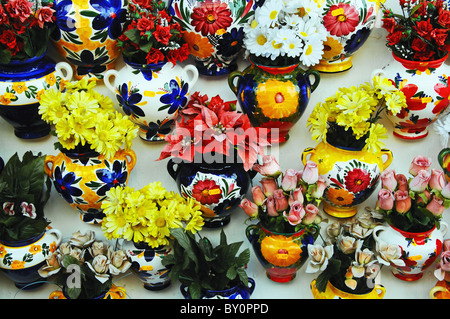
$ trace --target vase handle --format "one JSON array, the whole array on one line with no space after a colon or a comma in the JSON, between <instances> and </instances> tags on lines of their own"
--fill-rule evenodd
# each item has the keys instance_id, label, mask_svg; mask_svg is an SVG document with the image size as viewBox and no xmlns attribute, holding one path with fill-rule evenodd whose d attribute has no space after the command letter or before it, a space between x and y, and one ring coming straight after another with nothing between
<instances>
[{"instance_id":1,"label":"vase handle","mask_svg":"<svg viewBox=\"0 0 450 319\"><path fill-rule=\"evenodd\" d=\"M191 299L191 297L188 291L188 286L187 286L183 284L181 285L180 286L180 290L182 294L185 299Z\"/></svg>"},{"instance_id":2,"label":"vase handle","mask_svg":"<svg viewBox=\"0 0 450 319\"><path fill-rule=\"evenodd\" d=\"M54 235L56 238L56 247L57 247L61 244L62 240L62 234L60 230L52 228L47 230L47 233Z\"/></svg>"},{"instance_id":3,"label":"vase handle","mask_svg":"<svg viewBox=\"0 0 450 319\"><path fill-rule=\"evenodd\" d=\"M66 299L66 297L64 295L62 291L54 291L49 295L49 299Z\"/></svg>"},{"instance_id":4,"label":"vase handle","mask_svg":"<svg viewBox=\"0 0 450 319\"><path fill-rule=\"evenodd\" d=\"M127 150L125 150L124 153L127 163L127 169L131 172L135 166L137 159L136 153L131 149Z\"/></svg>"},{"instance_id":5,"label":"vase handle","mask_svg":"<svg viewBox=\"0 0 450 319\"><path fill-rule=\"evenodd\" d=\"M243 77L243 76L242 72L238 71L235 71L231 73L230 74L228 77L228 84L231 89L236 96L237 96L238 92L237 85L234 84L234 80L237 76L239 79ZM238 81L239 83L239 80Z\"/></svg>"},{"instance_id":6,"label":"vase handle","mask_svg":"<svg viewBox=\"0 0 450 319\"><path fill-rule=\"evenodd\" d=\"M249 286L247 288L249 292L250 296L252 294L255 288L255 280L252 278L248 278L248 282Z\"/></svg>"},{"instance_id":7,"label":"vase handle","mask_svg":"<svg viewBox=\"0 0 450 319\"><path fill-rule=\"evenodd\" d=\"M388 227L383 225L378 225L380 226L376 226L373 231L373 237L377 243L381 241L378 236L378 232L380 231L384 231L388 230Z\"/></svg>"},{"instance_id":8,"label":"vase handle","mask_svg":"<svg viewBox=\"0 0 450 319\"><path fill-rule=\"evenodd\" d=\"M447 223L444 221L440 221L440 230L444 238L446 236L448 229L448 223ZM445 227L442 227L443 226Z\"/></svg>"},{"instance_id":9,"label":"vase handle","mask_svg":"<svg viewBox=\"0 0 450 319\"><path fill-rule=\"evenodd\" d=\"M252 242L252 238L254 234L254 230L258 228L258 225L249 225L246 229L245 231L247 239L250 241L248 242Z\"/></svg>"},{"instance_id":10,"label":"vase handle","mask_svg":"<svg viewBox=\"0 0 450 319\"><path fill-rule=\"evenodd\" d=\"M307 160L307 156L309 155L313 155L315 152L315 148L310 147L308 148L307 148L302 152L301 156L301 160L304 166L305 164L306 166Z\"/></svg>"},{"instance_id":11,"label":"vase handle","mask_svg":"<svg viewBox=\"0 0 450 319\"><path fill-rule=\"evenodd\" d=\"M387 157L386 161L383 162L383 171L387 169L389 167L393 160L393 156L391 151L388 149L382 149L381 152L381 156L386 155Z\"/></svg>"},{"instance_id":12,"label":"vase handle","mask_svg":"<svg viewBox=\"0 0 450 319\"><path fill-rule=\"evenodd\" d=\"M125 299L126 297L126 292L124 288L119 286L112 285L110 290L106 293L105 298L105 299L109 298L114 299Z\"/></svg>"},{"instance_id":13,"label":"vase handle","mask_svg":"<svg viewBox=\"0 0 450 319\"><path fill-rule=\"evenodd\" d=\"M179 164L177 163L176 163L172 158L168 161L167 165L167 169L171 177L175 180L177 179L178 171L178 166L176 170L175 168L174 170L174 166L177 165Z\"/></svg>"},{"instance_id":14,"label":"vase handle","mask_svg":"<svg viewBox=\"0 0 450 319\"><path fill-rule=\"evenodd\" d=\"M73 70L71 66L71 65L66 62L58 62L55 66L56 71L61 74L62 78L67 81L71 81L73 76Z\"/></svg>"},{"instance_id":15,"label":"vase handle","mask_svg":"<svg viewBox=\"0 0 450 319\"><path fill-rule=\"evenodd\" d=\"M448 293L448 291L445 287L441 286L434 286L430 291L429 295L431 299L440 299L437 296L438 293Z\"/></svg>"},{"instance_id":16,"label":"vase handle","mask_svg":"<svg viewBox=\"0 0 450 319\"><path fill-rule=\"evenodd\" d=\"M318 71L310 69L308 69L305 73L309 81L310 76L312 75L314 79L314 81L311 85L311 92L314 92L318 85L319 85L320 81L320 75Z\"/></svg>"},{"instance_id":17,"label":"vase handle","mask_svg":"<svg viewBox=\"0 0 450 319\"><path fill-rule=\"evenodd\" d=\"M450 148L445 148L441 150L438 155L438 161L440 165L443 169L447 169L444 166L447 155L450 155Z\"/></svg>"},{"instance_id":18,"label":"vase handle","mask_svg":"<svg viewBox=\"0 0 450 319\"><path fill-rule=\"evenodd\" d=\"M119 71L112 69L105 72L103 80L106 87L113 93L117 92L116 91L115 84L115 79L114 82L111 82L111 78L113 75L116 79L118 76Z\"/></svg>"},{"instance_id":19,"label":"vase handle","mask_svg":"<svg viewBox=\"0 0 450 319\"><path fill-rule=\"evenodd\" d=\"M192 88L196 83L198 79L199 75L199 73L197 67L193 65L189 64L185 66L184 66L183 70L189 75L189 73L191 73L191 77L190 80L187 81L188 83L189 88Z\"/></svg>"},{"instance_id":20,"label":"vase handle","mask_svg":"<svg viewBox=\"0 0 450 319\"><path fill-rule=\"evenodd\" d=\"M374 288L374 289L377 294L379 299L383 299L384 296L386 292L386 290L384 286L377 284L376 284Z\"/></svg>"},{"instance_id":21,"label":"vase handle","mask_svg":"<svg viewBox=\"0 0 450 319\"><path fill-rule=\"evenodd\" d=\"M44 170L45 174L47 174L52 180L53 176L52 169L54 165L55 160L55 156L49 155L47 155L44 162ZM52 168L50 168L48 164L51 164L52 166Z\"/></svg>"}]
</instances>

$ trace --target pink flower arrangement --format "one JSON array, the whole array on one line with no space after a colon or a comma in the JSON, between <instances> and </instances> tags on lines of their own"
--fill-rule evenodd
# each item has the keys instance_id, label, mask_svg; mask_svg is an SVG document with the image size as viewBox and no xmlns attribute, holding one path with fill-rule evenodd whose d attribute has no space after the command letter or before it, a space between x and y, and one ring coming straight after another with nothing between
<instances>
[{"instance_id":1,"label":"pink flower arrangement","mask_svg":"<svg viewBox=\"0 0 450 319\"><path fill-rule=\"evenodd\" d=\"M450 281L450 239L445 239L443 243L443 249L440 258L440 262L437 264L436 269L434 273L435 277L440 281Z\"/></svg>"},{"instance_id":2,"label":"pink flower arrangement","mask_svg":"<svg viewBox=\"0 0 450 319\"><path fill-rule=\"evenodd\" d=\"M198 162L206 160L208 162L216 161L242 163L246 171L250 170L257 161L257 157L264 154L263 148L269 145L267 138L268 129L260 128L253 128L246 114L235 111L236 101L225 102L218 95L208 100L208 96L195 92L186 106L182 109L180 118L176 123L173 132L164 139L168 142L162 150L159 160L172 156L188 162Z\"/></svg>"},{"instance_id":3,"label":"pink flower arrangement","mask_svg":"<svg viewBox=\"0 0 450 319\"><path fill-rule=\"evenodd\" d=\"M54 17L53 1L43 0L44 1L14 0L0 0L0 63L8 64L11 59L22 60L43 55L46 51L50 35L54 27L55 15Z\"/></svg>"},{"instance_id":4,"label":"pink flower arrangement","mask_svg":"<svg viewBox=\"0 0 450 319\"><path fill-rule=\"evenodd\" d=\"M254 186L251 190L253 201L246 198L242 200L240 206L249 217L251 219L259 219L263 227L271 231L282 233L291 233L299 230L321 220L318 207L321 201L326 185L324 177L319 175L316 162L308 161L302 171L298 171L294 169L287 169L283 175L279 165L275 157L271 155L267 155L263 157L263 163L254 165L253 170L259 172L263 177L260 182L261 185Z\"/></svg>"},{"instance_id":5,"label":"pink flower arrangement","mask_svg":"<svg viewBox=\"0 0 450 319\"><path fill-rule=\"evenodd\" d=\"M385 170L381 176L381 183L382 187L378 193L378 197L377 208L383 212L387 221L393 226L404 231L413 232L421 232L429 230L435 226L439 226L439 222L445 209L450 206L450 183L446 183L443 170L430 169L432 163L430 158L420 155L415 157L410 165L409 172L412 176L409 180L402 174L396 174L394 170Z\"/></svg>"}]
</instances>

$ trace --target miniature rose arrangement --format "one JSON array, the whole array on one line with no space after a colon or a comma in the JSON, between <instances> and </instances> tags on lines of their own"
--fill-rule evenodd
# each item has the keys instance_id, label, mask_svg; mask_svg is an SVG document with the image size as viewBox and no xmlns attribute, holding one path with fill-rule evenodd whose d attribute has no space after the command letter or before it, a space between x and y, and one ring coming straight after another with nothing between
<instances>
[{"instance_id":1,"label":"miniature rose arrangement","mask_svg":"<svg viewBox=\"0 0 450 319\"><path fill-rule=\"evenodd\" d=\"M285 65L298 64L299 60L304 66L310 66L318 63L322 56L324 47L323 43L326 39L326 30L321 22L320 15L320 9L314 1L284 1L271 0L262 2L263 4L255 8L255 13L244 28L245 37L243 41L248 54L252 55L252 59L256 62L266 65Z\"/></svg>"},{"instance_id":2,"label":"miniature rose arrangement","mask_svg":"<svg viewBox=\"0 0 450 319\"><path fill-rule=\"evenodd\" d=\"M7 64L11 59L18 60L23 60L43 55L46 51L50 35L54 27L55 11L53 8L53 1L39 0L2 0L0 3L0 63Z\"/></svg>"},{"instance_id":3,"label":"miniature rose arrangement","mask_svg":"<svg viewBox=\"0 0 450 319\"><path fill-rule=\"evenodd\" d=\"M189 49L188 45L183 38L183 30L179 23L175 21L166 9L166 5L164 1L139 1L130 1L128 5L128 17L124 32L118 39L118 45L127 61L134 63L145 64L157 64L161 62L171 62L174 64L181 62L188 58L189 54Z\"/></svg>"},{"instance_id":4,"label":"miniature rose arrangement","mask_svg":"<svg viewBox=\"0 0 450 319\"><path fill-rule=\"evenodd\" d=\"M411 1L400 1L401 14L394 13L391 9L383 8L383 26L388 32L387 41L387 45L397 57L413 61L428 61L442 58L447 54L448 36L448 29L450 26L450 12L448 9L447 3L441 0L415 0Z\"/></svg>"},{"instance_id":5,"label":"miniature rose arrangement","mask_svg":"<svg viewBox=\"0 0 450 319\"><path fill-rule=\"evenodd\" d=\"M441 253L439 262L436 265L436 269L434 272L435 277L440 281L446 280L444 281L450 282L450 239L446 239L443 243L443 249Z\"/></svg>"},{"instance_id":6,"label":"miniature rose arrangement","mask_svg":"<svg viewBox=\"0 0 450 319\"><path fill-rule=\"evenodd\" d=\"M252 187L251 191L253 200L245 198L241 201L240 206L248 216L250 220L259 219L263 227L273 232L282 233L291 233L296 232L312 224L318 224L321 220L318 207L321 201L323 193L326 187L326 183L324 178L318 174L317 164L311 161L307 162L303 170L287 169L283 174L276 158L272 155L267 155L263 157L263 164L255 164L252 169L263 175L259 185Z\"/></svg>"},{"instance_id":7,"label":"miniature rose arrangement","mask_svg":"<svg viewBox=\"0 0 450 319\"><path fill-rule=\"evenodd\" d=\"M125 272L130 268L131 264L124 250L114 250L112 246L107 242L96 240L95 232L91 231L82 232L78 231L73 233L70 239L66 242L61 244L59 248L46 259L46 264L39 269L39 273L43 278L47 278L51 277L55 279L55 283L61 287L65 295L71 299L91 299L96 298L108 292L112 285L113 277ZM79 271L79 286L74 284L74 272Z\"/></svg>"},{"instance_id":8,"label":"miniature rose arrangement","mask_svg":"<svg viewBox=\"0 0 450 319\"><path fill-rule=\"evenodd\" d=\"M322 103L319 102L313 110L307 121L307 125L312 135L312 139L319 142L325 140L330 144L345 147L366 150L377 153L386 145L380 140L388 137L386 136L387 130L382 124L376 122L381 118L382 112L388 112L394 115L400 112L406 105L406 99L404 94L399 90L386 78L375 76L372 79L372 84L368 83L362 84L357 87L355 86L340 88L335 95L329 97Z\"/></svg>"},{"instance_id":9,"label":"miniature rose arrangement","mask_svg":"<svg viewBox=\"0 0 450 319\"><path fill-rule=\"evenodd\" d=\"M165 245L168 245L173 238L170 232L171 229L182 228L194 234L202 229L204 223L199 203L193 198L184 198L179 194L165 189L160 182L152 182L142 188L137 190L128 186L111 188L106 194L106 198L102 202L102 208L105 216L101 225L105 237L110 240L123 238L123 239L137 243L145 243L154 248Z\"/></svg>"},{"instance_id":10,"label":"miniature rose arrangement","mask_svg":"<svg viewBox=\"0 0 450 319\"><path fill-rule=\"evenodd\" d=\"M218 94L210 99L206 95L195 92L187 104L181 111L181 115L176 122L172 133L164 138L167 143L163 148L158 161L172 156L188 162L199 162L206 158L209 162L218 156L223 163L223 157L237 156L232 161L242 163L246 171L250 170L257 161L257 156L264 153L264 147L268 146L267 135L267 130L263 128L253 128L246 114L236 111L236 101L224 101Z\"/></svg>"},{"instance_id":11,"label":"miniature rose arrangement","mask_svg":"<svg viewBox=\"0 0 450 319\"><path fill-rule=\"evenodd\" d=\"M450 205L450 183L446 183L443 171L435 169L430 169L432 163L429 157L418 155L413 158L409 168L409 173L413 177L407 178L402 174L398 174L393 170L387 170L382 173L381 178L382 187L378 193L377 209L384 215L387 222L393 226L404 231L411 232L422 232L430 230L435 226L439 229L439 224L443 213Z\"/></svg>"},{"instance_id":12,"label":"miniature rose arrangement","mask_svg":"<svg viewBox=\"0 0 450 319\"><path fill-rule=\"evenodd\" d=\"M61 90L52 89L46 90L40 96L39 113L44 121L54 126L54 134L58 137L58 141L55 145L59 150L73 150L81 154L92 150L102 155L107 159L111 158L122 147L127 150L131 149L133 139L137 136L138 128L128 117L115 110L114 104L110 98L101 94L94 89L96 85L95 80L84 78L79 81L64 84Z\"/></svg>"},{"instance_id":13,"label":"miniature rose arrangement","mask_svg":"<svg viewBox=\"0 0 450 319\"><path fill-rule=\"evenodd\" d=\"M306 269L306 273L316 273L321 271L315 281L315 286L319 292L324 292L330 282L335 287L341 290L347 290L356 294L363 294L369 292L374 286L374 281L381 268L377 253L374 248L373 230L376 226L381 224L381 220L375 215L369 212L365 212L352 220L341 222L336 222L329 224L326 230L327 237L322 244L312 244L308 245L308 252L310 259Z\"/></svg>"}]
</instances>

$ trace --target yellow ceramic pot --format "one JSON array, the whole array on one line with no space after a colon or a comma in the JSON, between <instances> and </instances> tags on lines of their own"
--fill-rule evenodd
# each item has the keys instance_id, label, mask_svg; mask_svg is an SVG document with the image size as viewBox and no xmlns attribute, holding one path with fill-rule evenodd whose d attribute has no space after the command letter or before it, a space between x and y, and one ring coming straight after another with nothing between
<instances>
[{"instance_id":1,"label":"yellow ceramic pot","mask_svg":"<svg viewBox=\"0 0 450 319\"><path fill-rule=\"evenodd\" d=\"M357 206L367 199L377 187L381 174L391 163L393 158L391 150L383 149L380 152L374 153L362 150L355 150L338 147L325 142L321 142L314 148L308 148L303 151L302 156L302 161L304 166L308 160L313 161L318 164L319 174L327 178L328 185L324 193L324 211L332 216L340 218L346 218L354 216L357 212Z\"/></svg>"},{"instance_id":2,"label":"yellow ceramic pot","mask_svg":"<svg viewBox=\"0 0 450 319\"><path fill-rule=\"evenodd\" d=\"M123 287L112 285L109 291L95 299L125 299L126 297L126 291ZM64 291L54 291L49 295L49 299L70 299L62 292Z\"/></svg>"},{"instance_id":3,"label":"yellow ceramic pot","mask_svg":"<svg viewBox=\"0 0 450 319\"><path fill-rule=\"evenodd\" d=\"M334 286L329 282L325 291L320 293L316 287L316 280L314 279L311 283L311 291L315 299L382 299L385 294L385 289L383 285L375 284L374 288L369 292L364 294L355 294L343 291L339 289Z\"/></svg>"},{"instance_id":4,"label":"yellow ceramic pot","mask_svg":"<svg viewBox=\"0 0 450 319\"><path fill-rule=\"evenodd\" d=\"M448 281L442 280L444 281L438 281L434 287L430 290L430 298L435 299L450 299L450 285Z\"/></svg>"},{"instance_id":5,"label":"yellow ceramic pot","mask_svg":"<svg viewBox=\"0 0 450 319\"><path fill-rule=\"evenodd\" d=\"M106 160L103 155L94 152L82 154L74 153L61 152L56 156L49 155L46 157L44 171L52 180L55 188L64 199L68 202L70 206L80 211L82 221L92 224L96 224L100 223L104 216L101 210L101 202L105 196L106 192L113 187L118 186L125 186L128 181L130 173L134 167L136 162L136 155L134 151L130 150L119 150L112 159Z\"/></svg>"},{"instance_id":6,"label":"yellow ceramic pot","mask_svg":"<svg viewBox=\"0 0 450 319\"><path fill-rule=\"evenodd\" d=\"M438 161L440 165L443 169L445 176L446 179L449 183L450 181L450 148L445 148L441 150L438 155Z\"/></svg>"}]
</instances>

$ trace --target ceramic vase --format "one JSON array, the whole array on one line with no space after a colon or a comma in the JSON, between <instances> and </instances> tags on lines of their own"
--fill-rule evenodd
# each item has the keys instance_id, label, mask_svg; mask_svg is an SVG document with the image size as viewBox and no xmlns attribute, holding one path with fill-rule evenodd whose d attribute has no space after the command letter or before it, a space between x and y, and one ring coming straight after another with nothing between
<instances>
[{"instance_id":1,"label":"ceramic vase","mask_svg":"<svg viewBox=\"0 0 450 319\"><path fill-rule=\"evenodd\" d=\"M442 221L438 230L435 225L430 231L417 233L405 232L391 225L385 226L378 226L374 228L374 238L377 243L384 242L393 245L397 245L401 248L402 254L400 258L405 262L405 266L399 266L391 265L391 271L395 277L405 281L415 281L420 279L427 268L434 263L439 256L442 250L443 239L448 229L448 224Z\"/></svg>"},{"instance_id":2,"label":"ceramic vase","mask_svg":"<svg viewBox=\"0 0 450 319\"><path fill-rule=\"evenodd\" d=\"M46 264L46 258L54 252L59 246L62 239L62 234L58 229L48 228L43 233L25 240L10 242L11 241L0 240L0 268L6 276L15 282L15 286L20 289L33 289L39 286L43 283L43 279L38 272L41 267Z\"/></svg>"},{"instance_id":3,"label":"ceramic vase","mask_svg":"<svg viewBox=\"0 0 450 319\"><path fill-rule=\"evenodd\" d=\"M248 280L248 287L244 286L244 284L240 282L240 283L228 289L220 290L212 290L202 289L200 299L250 299L251 296L255 288L255 280L249 277ZM188 290L188 287L182 284L180 287L180 290L185 299L192 299L190 294Z\"/></svg>"},{"instance_id":4,"label":"ceramic vase","mask_svg":"<svg viewBox=\"0 0 450 319\"><path fill-rule=\"evenodd\" d=\"M430 294L429 294L431 299L450 299L450 284L447 280L443 280L437 282L434 287L430 290Z\"/></svg>"},{"instance_id":5,"label":"ceramic vase","mask_svg":"<svg viewBox=\"0 0 450 319\"><path fill-rule=\"evenodd\" d=\"M447 182L450 182L450 148L443 148L438 154L438 161L440 165L443 169Z\"/></svg>"},{"instance_id":6,"label":"ceramic vase","mask_svg":"<svg viewBox=\"0 0 450 319\"><path fill-rule=\"evenodd\" d=\"M247 115L251 123L255 127L261 127L270 129L269 138L272 143L278 142L283 143L289 138L289 131L300 118L304 112L308 104L310 98L310 94L316 89L320 81L320 76L318 72L313 70L303 71L298 64L287 66L266 66L256 63L250 58L251 63L243 72L235 71L229 75L228 82L231 89L236 95L242 111ZM309 76L313 76L314 80L311 85Z\"/></svg>"},{"instance_id":7,"label":"ceramic vase","mask_svg":"<svg viewBox=\"0 0 450 319\"><path fill-rule=\"evenodd\" d=\"M319 226L312 224L310 228L306 228L294 233L277 233L269 230L259 223L255 225L249 225L246 229L246 236L250 243L261 265L265 268L267 277L275 282L283 283L291 281L295 278L297 272L304 264L308 258L307 246L314 243L319 234L320 230Z\"/></svg>"},{"instance_id":8,"label":"ceramic vase","mask_svg":"<svg viewBox=\"0 0 450 319\"><path fill-rule=\"evenodd\" d=\"M126 299L126 290L122 287L112 284L110 289L106 292L102 294L95 298L93 299ZM61 291L57 290L59 291L54 291L49 295L49 299L71 299L63 292L65 291Z\"/></svg>"},{"instance_id":9,"label":"ceramic vase","mask_svg":"<svg viewBox=\"0 0 450 319\"><path fill-rule=\"evenodd\" d=\"M6 121L13 126L15 135L20 138L25 139L33 139L47 136L50 132L50 125L45 122L38 113L39 107L39 97L45 90L52 89L61 89L61 80L70 80L72 77L72 70L69 64L62 62L57 63L44 55L28 59L24 61L12 60L7 64L0 64L0 116Z\"/></svg>"},{"instance_id":10,"label":"ceramic vase","mask_svg":"<svg viewBox=\"0 0 450 319\"><path fill-rule=\"evenodd\" d=\"M103 156L93 151L88 153L80 153L60 152L57 156L47 155L45 161L44 171L52 180L56 190L65 201L72 207L79 211L81 220L89 224L99 224L105 216L101 209L101 202L105 197L105 193L113 187L119 186L124 187L128 181L129 176L136 163L136 155L134 151L130 150L119 150L112 159L106 160Z\"/></svg>"},{"instance_id":11,"label":"ceramic vase","mask_svg":"<svg viewBox=\"0 0 450 319\"><path fill-rule=\"evenodd\" d=\"M369 37L374 27L378 8L376 2L372 2L367 0L352 0L348 1L336 0L326 0L320 5L323 24L327 31L327 39L324 43L324 53L319 63L311 67L311 68L324 73L335 73L349 70L353 65L352 60L353 56L363 45Z\"/></svg>"},{"instance_id":12,"label":"ceramic vase","mask_svg":"<svg viewBox=\"0 0 450 319\"><path fill-rule=\"evenodd\" d=\"M205 162L181 162L171 158L168 162L167 169L170 175L176 182L181 195L186 198L191 197L196 199L202 206L203 217L205 222L205 227L212 228L218 228L226 225L230 222L232 210L238 206L250 187L252 177L256 174L252 171L249 172L245 171L242 164L226 160L209 163Z\"/></svg>"},{"instance_id":13,"label":"ceramic vase","mask_svg":"<svg viewBox=\"0 0 450 319\"><path fill-rule=\"evenodd\" d=\"M52 35L53 42L60 55L66 59L72 66L77 79L84 77L94 77L102 80L105 70L114 68L117 58L121 55L117 43L117 39L123 32L123 26L125 22L127 13L127 0L55 0L54 7L57 27L55 31Z\"/></svg>"},{"instance_id":14,"label":"ceramic vase","mask_svg":"<svg viewBox=\"0 0 450 319\"><path fill-rule=\"evenodd\" d=\"M242 50L244 35L243 26L254 13L253 6L254 2L250 0L235 1L231 0L209 0L205 1L199 0L170 0L169 5L172 15L180 24L185 32L184 39L188 43L190 52L201 75L214 76L228 74L237 69L237 59Z\"/></svg>"},{"instance_id":15,"label":"ceramic vase","mask_svg":"<svg viewBox=\"0 0 450 319\"><path fill-rule=\"evenodd\" d=\"M407 107L396 115L387 113L387 117L393 123L393 135L408 140L414 140L425 138L428 134L428 128L449 105L450 88L448 86L447 75L450 70L444 63L448 57L446 56L438 60L430 61L411 61L405 60L393 54L393 60L383 68L375 70L372 74L371 79L375 74L390 79L398 89L399 89L406 95Z\"/></svg>"},{"instance_id":16,"label":"ceramic vase","mask_svg":"<svg viewBox=\"0 0 450 319\"><path fill-rule=\"evenodd\" d=\"M126 242L124 248L128 257L132 264L131 269L139 278L142 282L144 288L153 291L161 290L169 286L171 282L169 276L169 272L170 270L163 266L162 261L164 257L173 252L171 246L162 246L155 248L150 247L145 243L140 243Z\"/></svg>"},{"instance_id":17,"label":"ceramic vase","mask_svg":"<svg viewBox=\"0 0 450 319\"><path fill-rule=\"evenodd\" d=\"M323 208L326 213L337 218L346 218L354 216L358 211L358 205L364 202L376 189L380 179L381 174L391 163L393 159L392 152L387 149L382 149L380 152L374 153L360 149L345 148L322 141L314 148L308 148L303 151L301 158L304 166L308 159L318 164L319 174L324 176L327 181L327 186L324 192L324 203Z\"/></svg>"},{"instance_id":18,"label":"ceramic vase","mask_svg":"<svg viewBox=\"0 0 450 319\"><path fill-rule=\"evenodd\" d=\"M362 293L354 293L348 289L339 289L329 281L326 288L324 292L319 291L316 286L316 280L314 279L311 283L311 290L312 294L315 299L383 299L386 292L385 286L379 284L375 284L373 288L369 289L368 288L368 292Z\"/></svg>"},{"instance_id":19,"label":"ceramic vase","mask_svg":"<svg viewBox=\"0 0 450 319\"><path fill-rule=\"evenodd\" d=\"M104 82L108 89L115 94L120 106L125 114L129 115L131 120L140 127L139 135L143 140L151 142L157 142L164 141L165 136L171 132L179 110L185 106L188 100L190 92L198 79L198 72L194 65L187 65L183 67L178 64L175 65L170 62L164 62L157 64L145 65L128 62L125 58L126 66L119 71L115 70L110 70L105 73Z\"/></svg>"}]
</instances>

